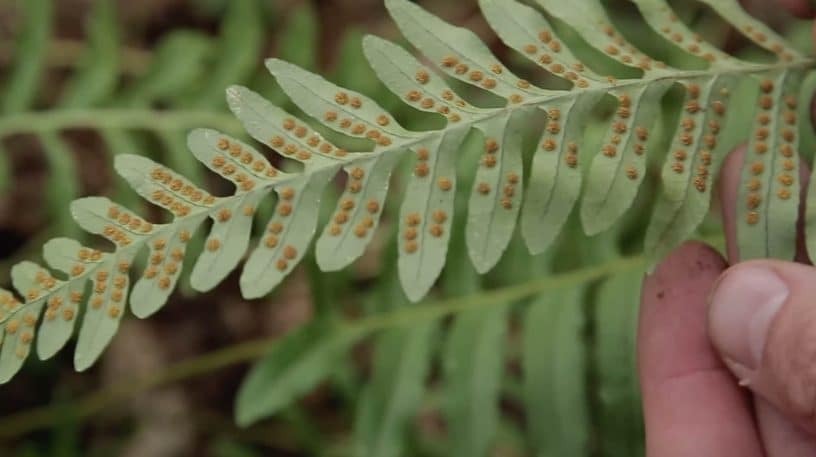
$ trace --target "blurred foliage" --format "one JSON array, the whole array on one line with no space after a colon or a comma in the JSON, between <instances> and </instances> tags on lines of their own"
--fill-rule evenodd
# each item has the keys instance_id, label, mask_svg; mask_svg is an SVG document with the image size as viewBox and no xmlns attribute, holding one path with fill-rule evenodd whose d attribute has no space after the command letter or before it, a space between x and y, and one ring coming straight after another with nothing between
<instances>
[{"instance_id":1,"label":"blurred foliage","mask_svg":"<svg viewBox=\"0 0 816 457\"><path fill-rule=\"evenodd\" d=\"M315 318L278 341L251 369L236 396L236 421L244 426L271 417L247 430L283 422L294 435L283 439L290 455L451 456L562 456L635 457L643 454L643 428L635 371L635 335L642 262L632 262L624 256L639 252L650 205L644 199L656 192L661 160L656 157L635 209L618 231L590 239L581 234L574 219L559 240L557 251L531 258L517 235L499 266L483 278L475 273L464 250L464 214L457 212L449 263L437 292L422 305L409 305L396 276L396 223L385 227L386 248L373 251L377 272L361 278L359 265L331 275L306 268ZM50 0L19 0L23 20L12 63L2 78L0 138L27 134L36 138L50 171L42 200L47 219L44 230L2 263L6 269L20 258L29 257L50 235L77 233L65 208L84 191L79 172L84 146L63 132L77 128L97 133L108 162L119 153L144 154L220 191L186 149L185 134L191 127L214 126L245 139L235 120L227 114L222 92L231 84L246 84L277 104L289 103L262 66L262 58L269 53L307 69L328 70L334 83L366 94L391 111L406 128L428 128L428 119L390 94L371 71L361 50L362 30L350 26L336 43L322 41L316 7L304 2L288 12L262 0L197 0L196 11L221 23L213 36L199 30L174 29L163 34L152 48L144 71L124 74L133 64L113 0L96 0L86 18L83 52L59 95L49 100L40 89L48 80L49 47L54 45L54 2ZM52 428L0 444L2 455L67 457L117 454L123 435L89 453L83 442L81 419L71 418L71 399L50 393L59 416L48 419ZM203 453L217 457L270 456L270 445L236 432L207 435ZM725 45L722 23L694 2L676 6L684 20L713 42ZM675 64L686 57L657 44L624 8L616 20L652 54ZM0 145L0 188L8 192L15 184L6 146ZM133 209L143 204L125 185L110 184L107 193ZM462 149L463 163L479 156L484 138L471 133ZM473 296L507 289L510 299L470 306ZM608 120L601 113L586 128L587 141L598 141ZM540 80L547 77L509 53L514 70ZM806 24L791 27L793 40L809 50L810 37ZM411 167L401 163L392 195L403 193ZM676 99L667 98L660 122L671 126ZM326 69L320 56L329 54L322 46L338 53L336 68ZM720 232L715 219L697 235L703 237ZM399 214L394 200L384 210L391 221ZM464 90L476 101L491 103L482 92ZM525 148L528 165L536 143L530 137ZM530 287L533 293L512 294L514 284ZM755 49L745 49L742 55L762 57Z\"/></svg>"}]
</instances>

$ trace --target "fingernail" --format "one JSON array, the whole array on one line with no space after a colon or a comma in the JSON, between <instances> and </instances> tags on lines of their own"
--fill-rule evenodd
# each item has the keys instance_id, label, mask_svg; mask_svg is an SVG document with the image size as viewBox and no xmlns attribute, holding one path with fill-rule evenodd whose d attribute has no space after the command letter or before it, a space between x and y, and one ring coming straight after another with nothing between
<instances>
[{"instance_id":1,"label":"fingernail","mask_svg":"<svg viewBox=\"0 0 816 457\"><path fill-rule=\"evenodd\" d=\"M773 271L767 268L747 266L733 269L725 274L716 285L710 297L710 307L709 324L712 340L730 367L738 366L740 373L734 373L743 381L750 381L750 372L756 369L761 361L769 329L773 320L789 295L787 284Z\"/></svg>"}]
</instances>

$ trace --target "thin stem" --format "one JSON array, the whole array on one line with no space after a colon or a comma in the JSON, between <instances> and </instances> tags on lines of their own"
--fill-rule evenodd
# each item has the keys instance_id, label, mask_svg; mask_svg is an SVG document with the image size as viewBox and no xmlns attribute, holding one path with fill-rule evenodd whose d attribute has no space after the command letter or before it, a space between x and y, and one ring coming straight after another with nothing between
<instances>
[{"instance_id":1,"label":"thin stem","mask_svg":"<svg viewBox=\"0 0 816 457\"><path fill-rule=\"evenodd\" d=\"M159 386L190 379L260 357L278 344L278 338L266 338L238 344L175 364L162 371L133 381L114 384L65 404L54 404L13 414L0 419L0 438L9 439L52 424L59 418L56 413L59 409L69 407L78 420L86 419L132 396ZM341 336L362 338L378 331L389 328L415 325L420 322L442 318L452 314L476 310L520 300L545 292L577 286L598 280L616 273L643 268L647 259L642 255L616 259L594 266L558 275L536 279L520 284L468 296L432 302L422 305L404 308L382 315L375 315L340 325L336 331ZM720 237L706 241L721 245Z\"/></svg>"},{"instance_id":2,"label":"thin stem","mask_svg":"<svg viewBox=\"0 0 816 457\"><path fill-rule=\"evenodd\" d=\"M89 109L81 110L31 112L16 114L0 118L0 137L16 134L52 132L73 129L139 129L155 131L184 130L206 126L216 127L234 133L241 133L241 123L228 112L196 110L184 110L162 111L146 109Z\"/></svg>"}]
</instances>

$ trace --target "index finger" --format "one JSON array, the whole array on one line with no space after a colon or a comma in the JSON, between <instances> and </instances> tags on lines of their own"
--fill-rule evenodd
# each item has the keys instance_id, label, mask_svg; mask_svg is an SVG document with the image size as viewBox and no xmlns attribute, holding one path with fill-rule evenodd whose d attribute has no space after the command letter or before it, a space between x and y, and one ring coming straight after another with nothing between
<instances>
[{"instance_id":1,"label":"index finger","mask_svg":"<svg viewBox=\"0 0 816 457\"><path fill-rule=\"evenodd\" d=\"M814 10L808 0L778 0L782 5L794 14L800 17L812 17L814 14Z\"/></svg>"},{"instance_id":2,"label":"index finger","mask_svg":"<svg viewBox=\"0 0 816 457\"><path fill-rule=\"evenodd\" d=\"M743 457L761 457L762 453L749 402L712 346L707 333L707 293L727 265L715 250L699 243L691 242L682 246L669 256L644 283L638 335L639 373L642 391L647 442L647 454L651 457L710 456L736 455Z\"/></svg>"}]
</instances>

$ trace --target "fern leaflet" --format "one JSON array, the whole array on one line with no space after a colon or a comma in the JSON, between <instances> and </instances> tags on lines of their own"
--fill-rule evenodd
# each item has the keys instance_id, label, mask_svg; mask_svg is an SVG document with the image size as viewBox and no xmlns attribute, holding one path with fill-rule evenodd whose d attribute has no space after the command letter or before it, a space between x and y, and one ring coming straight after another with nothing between
<instances>
[{"instance_id":1,"label":"fern leaflet","mask_svg":"<svg viewBox=\"0 0 816 457\"><path fill-rule=\"evenodd\" d=\"M236 186L233 196L216 197L172 169L140 156L119 154L114 168L141 197L166 210L174 218L166 224L153 224L105 198L75 200L71 214L85 231L103 236L117 247L110 254L89 249L70 239L57 239L44 246L47 264L68 276L60 280L36 263L23 262L12 270L12 280L24 303L4 292L4 337L0 360L0 381L7 381L21 366L37 333L40 358L52 356L70 337L81 306L84 311L74 363L79 370L90 366L114 335L125 308L133 261L142 250L149 250L147 263L128 300L135 316L146 317L161 309L177 284L190 241L209 218L213 225L192 270L192 286L203 291L211 289L236 268L250 243L252 225L260 201L275 197L275 212L265 223L265 232L250 253L239 282L245 298L267 295L302 260L318 228L318 212L323 192L336 175L344 175L346 186L331 220L317 239L316 262L325 270L342 269L361 256L380 220L392 171L404 156L417 158L399 214L399 277L410 300L419 301L432 288L445 263L456 205L459 149L471 129L480 131L484 139L475 177L467 186L466 250L478 273L492 269L506 250L521 214L521 229L532 253L544 252L553 242L579 201L582 227L589 235L606 231L629 210L644 179L654 139L653 131L661 99L674 86L686 93L683 109L663 171L663 188L647 238L647 249L660 255L692 235L706 213L717 168L732 142L723 139L734 130L733 96L746 80L759 86L750 160L746 167L739 242L745 256L792 257L797 205L799 115L796 104L813 60L796 52L770 29L746 15L734 0L703 0L778 60L767 64L743 62L712 47L680 23L664 0L633 0L649 26L680 50L706 64L703 70L678 69L644 54L619 32L598 0L538 0L538 6L573 29L604 58L639 72L641 77L620 79L598 74L577 50L572 50L542 12L512 0L480 0L480 5L491 26L506 44L572 86L563 90L540 88L510 72L471 31L448 24L407 0L384 1L402 33L436 68L431 68L397 45L376 37L365 38L364 54L383 83L407 104L445 120L444 128L428 131L409 131L372 99L282 60L270 59L266 65L288 97L310 117L338 133L367 142L368 151L349 152L323 137L310 124L280 109L249 89L237 86L227 89L228 107L254 139L302 166L302 171L282 172L252 145L214 130L195 130L186 141L195 158ZM587 118L606 99L617 106L597 152L587 148L582 130ZM388 335L413 342L394 360L382 353L383 363L421 364L433 326ZM546 116L529 176L524 176L520 133L535 115ZM498 96L502 107L477 107L462 98L445 78L452 78ZM408 404L370 406L393 414L395 423L372 424L360 436L379 435L384 447ZM247 56L233 56L235 65L244 67ZM88 280L92 291L84 297Z\"/></svg>"}]
</instances>

